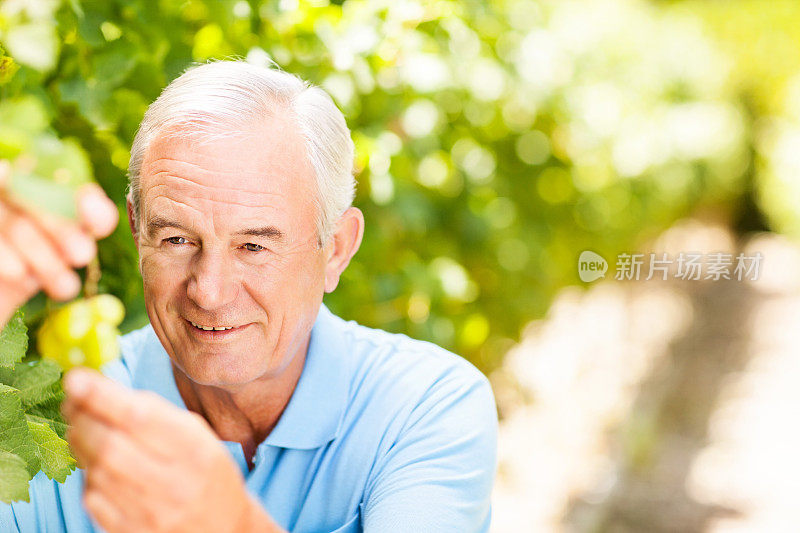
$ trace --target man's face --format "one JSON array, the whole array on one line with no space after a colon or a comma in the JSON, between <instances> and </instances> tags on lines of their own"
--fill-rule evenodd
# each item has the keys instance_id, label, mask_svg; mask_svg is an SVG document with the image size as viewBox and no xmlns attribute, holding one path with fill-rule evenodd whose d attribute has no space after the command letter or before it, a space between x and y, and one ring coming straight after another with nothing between
<instances>
[{"instance_id":1,"label":"man's face","mask_svg":"<svg viewBox=\"0 0 800 533\"><path fill-rule=\"evenodd\" d=\"M313 171L305 154L304 143L292 119L279 112L276 116L244 135L199 143L175 137L156 139L148 149L141 171L141 219L137 238L147 311L153 328L175 364L193 381L207 385L235 387L262 377L278 376L299 352L304 349L324 292L325 253L318 248L315 218ZM205 331L192 324L207 327L234 327L223 331Z\"/></svg>"}]
</instances>

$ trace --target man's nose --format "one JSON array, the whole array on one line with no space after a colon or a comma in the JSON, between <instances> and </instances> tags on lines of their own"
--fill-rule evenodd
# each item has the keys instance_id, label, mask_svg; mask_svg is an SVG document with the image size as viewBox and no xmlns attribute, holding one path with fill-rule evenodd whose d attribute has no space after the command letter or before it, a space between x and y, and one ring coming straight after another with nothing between
<instances>
[{"instance_id":1,"label":"man's nose","mask_svg":"<svg viewBox=\"0 0 800 533\"><path fill-rule=\"evenodd\" d=\"M236 282L230 259L223 254L209 251L202 251L195 259L188 285L187 292L188 297L196 303L199 307L209 310L217 309L233 302L237 296L238 286Z\"/></svg>"}]
</instances>

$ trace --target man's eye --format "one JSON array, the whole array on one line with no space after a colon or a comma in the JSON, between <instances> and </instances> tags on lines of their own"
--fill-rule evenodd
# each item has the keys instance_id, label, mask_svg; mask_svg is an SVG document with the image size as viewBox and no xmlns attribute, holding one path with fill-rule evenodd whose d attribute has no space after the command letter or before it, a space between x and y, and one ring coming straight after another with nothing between
<instances>
[{"instance_id":1,"label":"man's eye","mask_svg":"<svg viewBox=\"0 0 800 533\"><path fill-rule=\"evenodd\" d=\"M244 247L247 251L254 252L259 252L265 250L265 247L262 246L257 244L252 243L248 243L244 245Z\"/></svg>"},{"instance_id":2,"label":"man's eye","mask_svg":"<svg viewBox=\"0 0 800 533\"><path fill-rule=\"evenodd\" d=\"M166 242L170 244L177 245L185 244L188 242L186 238L180 237L171 237L163 240Z\"/></svg>"}]
</instances>

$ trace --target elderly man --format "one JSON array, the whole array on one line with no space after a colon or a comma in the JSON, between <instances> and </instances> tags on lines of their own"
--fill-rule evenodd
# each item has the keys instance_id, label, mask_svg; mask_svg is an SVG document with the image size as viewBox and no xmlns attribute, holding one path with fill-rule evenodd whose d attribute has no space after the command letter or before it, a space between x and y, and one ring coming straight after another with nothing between
<instances>
[{"instance_id":1,"label":"elderly man","mask_svg":"<svg viewBox=\"0 0 800 533\"><path fill-rule=\"evenodd\" d=\"M343 117L325 92L283 72L238 62L218 62L194 67L172 82L149 108L134 141L130 164L129 223L138 249L149 325L122 338L122 358L103 369L108 378L82 369L68 373L63 410L71 426L67 436L81 467L61 485L39 474L31 484L31 502L0 507L1 531L178 531L184 532L283 531L487 531L490 519L489 499L495 468L497 420L488 380L462 359L434 345L343 321L322 305L323 294L333 291L361 241L365 220L354 206L353 145ZM78 290L72 268L84 264L94 253L92 238L107 234L115 223L108 201L93 192L80 227L58 226L17 211L1 233L0 246L8 253L0 265L3 317L41 287L56 298L70 298ZM31 254L33 241L43 249Z\"/></svg>"}]
</instances>

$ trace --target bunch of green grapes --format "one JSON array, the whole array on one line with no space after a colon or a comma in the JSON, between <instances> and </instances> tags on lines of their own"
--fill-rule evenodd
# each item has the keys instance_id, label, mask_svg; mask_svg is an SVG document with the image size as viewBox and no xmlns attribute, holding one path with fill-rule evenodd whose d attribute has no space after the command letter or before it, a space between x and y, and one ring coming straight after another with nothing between
<instances>
[{"instance_id":1,"label":"bunch of green grapes","mask_svg":"<svg viewBox=\"0 0 800 533\"><path fill-rule=\"evenodd\" d=\"M90 298L75 300L48 315L38 332L38 348L41 356L56 361L66 371L73 367L82 365L97 369L118 357L120 352L118 340L118 327L124 317L124 307L121 301L109 294L102 294Z\"/></svg>"}]
</instances>

